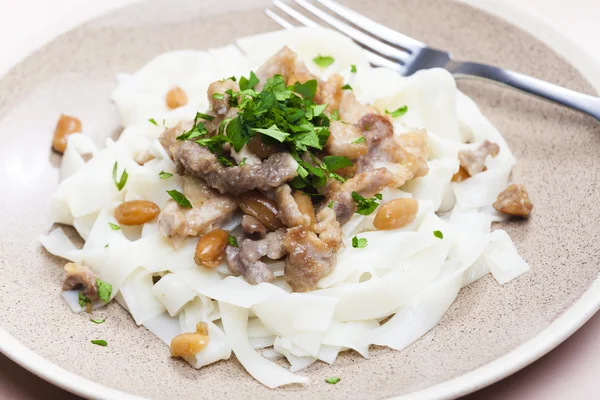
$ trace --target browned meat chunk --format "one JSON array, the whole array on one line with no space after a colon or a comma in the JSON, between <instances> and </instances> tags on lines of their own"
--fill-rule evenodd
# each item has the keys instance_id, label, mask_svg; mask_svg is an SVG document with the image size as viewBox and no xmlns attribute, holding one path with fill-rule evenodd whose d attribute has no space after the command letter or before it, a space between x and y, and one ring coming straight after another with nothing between
<instances>
[{"instance_id":1,"label":"browned meat chunk","mask_svg":"<svg viewBox=\"0 0 600 400\"><path fill-rule=\"evenodd\" d=\"M372 147L380 143L383 139L392 137L394 133L392 123L388 117L375 113L367 113L360 118L357 123L358 128L362 131L363 135L366 139L369 146Z\"/></svg>"},{"instance_id":2,"label":"browned meat chunk","mask_svg":"<svg viewBox=\"0 0 600 400\"><path fill-rule=\"evenodd\" d=\"M296 53L286 46L285 46L269 59L257 70L256 74L260 81L260 82L257 86L257 90L260 90L268 78L270 78L276 75L281 75L289 86L298 82L303 83L316 77L311 73L303 62L297 59Z\"/></svg>"},{"instance_id":3,"label":"browned meat chunk","mask_svg":"<svg viewBox=\"0 0 600 400\"><path fill-rule=\"evenodd\" d=\"M92 303L99 299L97 286L96 285L96 276L89 267L72 263L67 263L64 268L67 273L67 275L63 284L62 289L64 291L82 288L82 294L86 296Z\"/></svg>"},{"instance_id":4,"label":"browned meat chunk","mask_svg":"<svg viewBox=\"0 0 600 400\"><path fill-rule=\"evenodd\" d=\"M427 175L429 169L427 163L430 151L426 131L422 129L414 132L405 133L395 136L397 143L402 147L404 151L402 155L407 159L399 162L408 168L413 174L413 178L419 177ZM414 157L408 157L407 152Z\"/></svg>"},{"instance_id":5,"label":"browned meat chunk","mask_svg":"<svg viewBox=\"0 0 600 400\"><path fill-rule=\"evenodd\" d=\"M323 241L313 232L308 230L304 227L296 227L289 229L283 243L284 248L289 254L286 259L285 272L285 278L295 292L305 292L316 288L317 282L323 277L329 274L334 268L336 257L336 249L329 246Z\"/></svg>"},{"instance_id":6,"label":"browned meat chunk","mask_svg":"<svg viewBox=\"0 0 600 400\"><path fill-rule=\"evenodd\" d=\"M485 163L488 156L495 157L499 154L500 147L495 143L485 140L479 147L473 150L463 150L459 151L458 156L460 164L471 177L483 171L485 167Z\"/></svg>"},{"instance_id":7,"label":"browned meat chunk","mask_svg":"<svg viewBox=\"0 0 600 400\"><path fill-rule=\"evenodd\" d=\"M279 211L279 217L285 226L292 227L302 225L307 227L311 225L311 220L310 216L302 213L291 192L291 188L287 185L283 185L275 190L275 198Z\"/></svg>"},{"instance_id":8,"label":"browned meat chunk","mask_svg":"<svg viewBox=\"0 0 600 400\"><path fill-rule=\"evenodd\" d=\"M361 141L359 140L362 136L362 132L358 126L351 124L344 123L340 121L332 121L330 125L330 135L325 147L325 148L330 155L345 156L353 160L368 153L369 146L365 140Z\"/></svg>"},{"instance_id":9,"label":"browned meat chunk","mask_svg":"<svg viewBox=\"0 0 600 400\"><path fill-rule=\"evenodd\" d=\"M274 153L260 164L226 167L219 163L216 156L208 149L190 140L177 141L176 137L192 127L192 122L186 121L164 132L160 139L161 143L175 163L179 174L202 178L208 185L222 193L238 194L255 189L268 190L275 188L295 177L297 173L297 163L289 153Z\"/></svg>"},{"instance_id":10,"label":"browned meat chunk","mask_svg":"<svg viewBox=\"0 0 600 400\"><path fill-rule=\"evenodd\" d=\"M159 231L173 243L174 247L178 247L188 236L197 236L205 233L211 230L216 226L228 220L233 212L237 209L237 203L229 196L220 194L210 188L201 180L189 177L184 177L184 194L192 204L193 208L182 207L174 200L169 200L159 216Z\"/></svg>"},{"instance_id":11,"label":"browned meat chunk","mask_svg":"<svg viewBox=\"0 0 600 400\"><path fill-rule=\"evenodd\" d=\"M227 79L214 82L210 84L207 91L207 95L209 103L214 113L218 115L222 115L226 113L230 108L229 101L231 96L225 92L231 90L235 92L239 92L239 85L231 79ZM218 99L212 96L216 94L219 95L223 95L223 99L218 96Z\"/></svg>"},{"instance_id":12,"label":"browned meat chunk","mask_svg":"<svg viewBox=\"0 0 600 400\"><path fill-rule=\"evenodd\" d=\"M319 221L313 227L314 232L317 233L320 239L329 246L336 249L340 247L342 243L342 232L340 224L337 220L335 211L325 205L319 211L316 217Z\"/></svg>"},{"instance_id":13,"label":"browned meat chunk","mask_svg":"<svg viewBox=\"0 0 600 400\"><path fill-rule=\"evenodd\" d=\"M273 272L268 267L260 258L267 257L274 260L282 258L286 253L282 243L286 233L286 229L280 229L276 231L269 233L261 240L254 240L246 239L242 241L240 247L227 246L226 253L229 269L234 273L242 274L248 283L257 284L264 282L271 282L274 278Z\"/></svg>"},{"instance_id":14,"label":"browned meat chunk","mask_svg":"<svg viewBox=\"0 0 600 400\"><path fill-rule=\"evenodd\" d=\"M529 198L528 193L524 185L518 184L512 184L505 190L499 194L497 200L493 205L494 208L499 211L511 215L525 218L529 217L534 206L533 205Z\"/></svg>"},{"instance_id":15,"label":"browned meat chunk","mask_svg":"<svg viewBox=\"0 0 600 400\"><path fill-rule=\"evenodd\" d=\"M266 227L256 218L250 215L246 214L242 217L241 224L243 231L251 237L256 239L260 239L264 238L267 233Z\"/></svg>"},{"instance_id":16,"label":"browned meat chunk","mask_svg":"<svg viewBox=\"0 0 600 400\"><path fill-rule=\"evenodd\" d=\"M314 100L318 104L327 104L326 111L331 114L332 113L339 108L343 92L341 88L344 84L343 78L340 75L334 74L325 82L319 81L317 93Z\"/></svg>"},{"instance_id":17,"label":"browned meat chunk","mask_svg":"<svg viewBox=\"0 0 600 400\"><path fill-rule=\"evenodd\" d=\"M376 114L377 112L373 107L360 103L356 98L352 91L344 91L339 107L339 116L341 120L347 123L352 124L358 123L358 122L365 114L372 113Z\"/></svg>"}]
</instances>

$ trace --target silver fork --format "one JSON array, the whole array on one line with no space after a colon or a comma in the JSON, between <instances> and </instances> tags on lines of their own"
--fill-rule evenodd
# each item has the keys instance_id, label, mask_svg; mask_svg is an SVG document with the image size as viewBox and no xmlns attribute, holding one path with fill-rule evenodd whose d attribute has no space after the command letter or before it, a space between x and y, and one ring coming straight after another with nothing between
<instances>
[{"instance_id":1,"label":"silver fork","mask_svg":"<svg viewBox=\"0 0 600 400\"><path fill-rule=\"evenodd\" d=\"M419 70L440 67L447 69L457 78L480 78L502 84L543 98L588 114L600 121L600 98L573 91L524 74L474 62L461 62L453 60L449 52L434 49L419 41L388 28L332 0L316 0L322 8L306 0L290 0L317 19L351 38L367 50L368 59L372 65L390 68L405 76L409 76ZM279 14L282 13L305 26L321 26L319 24L282 0L273 0L274 9L265 9L266 14L286 29L292 29L297 27Z\"/></svg>"}]
</instances>

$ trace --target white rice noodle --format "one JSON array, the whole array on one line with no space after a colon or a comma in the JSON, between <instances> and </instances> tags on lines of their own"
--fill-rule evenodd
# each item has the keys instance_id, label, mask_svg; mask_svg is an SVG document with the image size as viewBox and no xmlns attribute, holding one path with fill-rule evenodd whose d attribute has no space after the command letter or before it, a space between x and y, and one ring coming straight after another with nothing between
<instances>
[{"instance_id":1,"label":"white rice noodle","mask_svg":"<svg viewBox=\"0 0 600 400\"><path fill-rule=\"evenodd\" d=\"M530 269L529 265L520 257L511 239L504 230L496 230L489 235L490 243L488 247L484 252L484 257L489 267L491 273L499 284L504 284L516 278Z\"/></svg>"},{"instance_id":2,"label":"white rice noodle","mask_svg":"<svg viewBox=\"0 0 600 400\"><path fill-rule=\"evenodd\" d=\"M230 345L227 337L223 331L218 326L211 322L207 322L208 327L209 341L208 345L200 352L197 353L193 356L183 356L184 359L195 368L199 369L204 366L211 364L220 360L230 359L232 349Z\"/></svg>"},{"instance_id":3,"label":"white rice noodle","mask_svg":"<svg viewBox=\"0 0 600 400\"><path fill-rule=\"evenodd\" d=\"M146 328L155 335L168 346L170 346L172 339L183 332L181 332L177 318L175 318L170 316L165 312L146 319L143 325Z\"/></svg>"},{"instance_id":4,"label":"white rice noodle","mask_svg":"<svg viewBox=\"0 0 600 400\"><path fill-rule=\"evenodd\" d=\"M87 306L82 307L79 303L79 296L80 290L70 290L68 291L63 291L61 294L63 298L67 304L74 313L78 313L82 312L87 311ZM105 305L102 301L98 301L92 304L92 309L95 310L105 306Z\"/></svg>"},{"instance_id":5,"label":"white rice noodle","mask_svg":"<svg viewBox=\"0 0 600 400\"><path fill-rule=\"evenodd\" d=\"M252 347L249 342L247 329L248 319L248 310L234 305L223 302L219 302L219 307L221 311L223 325L225 333L237 358L244 367L253 377L266 386L270 388L275 388L283 385L295 383L308 383L308 378L297 376L259 355Z\"/></svg>"},{"instance_id":6,"label":"white rice noodle","mask_svg":"<svg viewBox=\"0 0 600 400\"><path fill-rule=\"evenodd\" d=\"M85 240L87 240L96 221L99 213L94 211L93 213L75 218L74 217L73 224L74 228L75 228L80 236Z\"/></svg>"},{"instance_id":7,"label":"white rice noodle","mask_svg":"<svg viewBox=\"0 0 600 400\"><path fill-rule=\"evenodd\" d=\"M369 358L369 333L375 329L379 328L379 323L375 320L344 322L333 320L329 329L322 340L323 345L328 345L340 347L350 348L356 351L365 358Z\"/></svg>"},{"instance_id":8,"label":"white rice noodle","mask_svg":"<svg viewBox=\"0 0 600 400\"><path fill-rule=\"evenodd\" d=\"M273 346L276 337L274 336L270 336L266 337L249 337L249 341L253 349L262 349Z\"/></svg>"},{"instance_id":9,"label":"white rice noodle","mask_svg":"<svg viewBox=\"0 0 600 400\"><path fill-rule=\"evenodd\" d=\"M235 160L238 165L243 161L247 165L257 165L262 163L261 159L248 149L248 146L243 146L238 153L233 147L231 150L231 157Z\"/></svg>"},{"instance_id":10,"label":"white rice noodle","mask_svg":"<svg viewBox=\"0 0 600 400\"><path fill-rule=\"evenodd\" d=\"M217 310L215 302L203 295L198 295L195 299L185 305L179 316L180 327L182 332L196 332L196 323L203 321L215 321L215 311Z\"/></svg>"},{"instance_id":11,"label":"white rice noodle","mask_svg":"<svg viewBox=\"0 0 600 400\"><path fill-rule=\"evenodd\" d=\"M250 70L247 58L236 45L231 44L220 48L213 49L209 49L208 52L212 62L212 66L216 73L220 74L220 78L216 79L225 79L235 75L238 79L242 74L246 74Z\"/></svg>"},{"instance_id":12,"label":"white rice noodle","mask_svg":"<svg viewBox=\"0 0 600 400\"><path fill-rule=\"evenodd\" d=\"M69 177L79 170L85 163L85 161L82 155L92 156L97 152L97 148L93 141L81 133L76 133L68 136L67 139L67 146L62 158L60 170L60 180L62 181Z\"/></svg>"},{"instance_id":13,"label":"white rice noodle","mask_svg":"<svg viewBox=\"0 0 600 400\"><path fill-rule=\"evenodd\" d=\"M38 239L47 251L54 255L76 263L81 261L82 257L82 251L77 248L67 236L62 228L56 228L47 235L41 236Z\"/></svg>"},{"instance_id":14,"label":"white rice noodle","mask_svg":"<svg viewBox=\"0 0 600 400\"><path fill-rule=\"evenodd\" d=\"M74 219L70 209L64 195L57 191L52 196L50 200L51 208L51 218L54 223L58 223L68 225L73 225Z\"/></svg>"},{"instance_id":15,"label":"white rice noodle","mask_svg":"<svg viewBox=\"0 0 600 400\"><path fill-rule=\"evenodd\" d=\"M273 349L281 354L285 356L290 364L290 372L296 372L309 366L314 363L317 359L317 357L313 357L308 355L294 345L291 341L277 337L274 342Z\"/></svg>"},{"instance_id":16,"label":"white rice noodle","mask_svg":"<svg viewBox=\"0 0 600 400\"><path fill-rule=\"evenodd\" d=\"M456 209L477 209L490 205L496 200L499 193L506 189L508 180L512 167L507 168L489 169L461 182L452 183L453 190L456 197Z\"/></svg>"},{"instance_id":17,"label":"white rice noodle","mask_svg":"<svg viewBox=\"0 0 600 400\"><path fill-rule=\"evenodd\" d=\"M413 194L414 198L421 200L428 200L432 202L434 210L446 211L451 205L445 204L446 210L440 210L445 193L450 188L452 176L459 170L459 164L457 159L446 158L438 160L429 161L429 172L426 176L417 178L406 183L402 189Z\"/></svg>"},{"instance_id":18,"label":"white rice noodle","mask_svg":"<svg viewBox=\"0 0 600 400\"><path fill-rule=\"evenodd\" d=\"M173 274L166 274L151 288L154 295L158 300L167 310L170 316L176 316L187 303L191 301L196 297L196 293L191 289L177 276Z\"/></svg>"},{"instance_id":19,"label":"white rice noodle","mask_svg":"<svg viewBox=\"0 0 600 400\"><path fill-rule=\"evenodd\" d=\"M126 304L129 311L137 324L140 325L145 323L149 319L165 312L165 307L154 294L153 287L152 273L141 268L139 268L127 278L120 288L120 292Z\"/></svg>"}]
</instances>

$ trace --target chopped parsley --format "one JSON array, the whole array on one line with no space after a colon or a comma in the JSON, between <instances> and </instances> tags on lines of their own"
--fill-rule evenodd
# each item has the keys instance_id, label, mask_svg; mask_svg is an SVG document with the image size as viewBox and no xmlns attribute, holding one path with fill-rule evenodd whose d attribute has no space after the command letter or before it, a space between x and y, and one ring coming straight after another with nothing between
<instances>
[{"instance_id":1,"label":"chopped parsley","mask_svg":"<svg viewBox=\"0 0 600 400\"><path fill-rule=\"evenodd\" d=\"M313 62L318 66L322 68L325 68L329 66L335 62L334 58L330 56L326 56L318 55L317 57L313 58Z\"/></svg>"},{"instance_id":2,"label":"chopped parsley","mask_svg":"<svg viewBox=\"0 0 600 400\"><path fill-rule=\"evenodd\" d=\"M217 159L221 165L228 167L230 167L234 165L231 161L224 156L219 156Z\"/></svg>"},{"instance_id":3,"label":"chopped parsley","mask_svg":"<svg viewBox=\"0 0 600 400\"><path fill-rule=\"evenodd\" d=\"M96 324L101 324L105 322L106 318L104 319L94 319L90 317L90 321Z\"/></svg>"},{"instance_id":4,"label":"chopped parsley","mask_svg":"<svg viewBox=\"0 0 600 400\"><path fill-rule=\"evenodd\" d=\"M158 176L159 176L160 179L167 179L173 176L173 175L174 174L163 171L161 171Z\"/></svg>"},{"instance_id":5,"label":"chopped parsley","mask_svg":"<svg viewBox=\"0 0 600 400\"><path fill-rule=\"evenodd\" d=\"M109 247L109 243L107 243L104 247L104 248L108 248Z\"/></svg>"},{"instance_id":6,"label":"chopped parsley","mask_svg":"<svg viewBox=\"0 0 600 400\"><path fill-rule=\"evenodd\" d=\"M151 118L147 120L149 121L147 122L149 122L155 125L156 126L158 126L158 124L155 119Z\"/></svg>"},{"instance_id":7,"label":"chopped parsley","mask_svg":"<svg viewBox=\"0 0 600 400\"><path fill-rule=\"evenodd\" d=\"M406 113L408 109L407 105L400 107L397 109L391 112L386 109L385 112L387 114L391 115L392 118L400 117Z\"/></svg>"},{"instance_id":8,"label":"chopped parsley","mask_svg":"<svg viewBox=\"0 0 600 400\"><path fill-rule=\"evenodd\" d=\"M215 99L219 100L223 100L224 98L224 94L220 93L215 93L211 96Z\"/></svg>"},{"instance_id":9,"label":"chopped parsley","mask_svg":"<svg viewBox=\"0 0 600 400\"><path fill-rule=\"evenodd\" d=\"M379 192L372 197L374 198L367 199L362 196L356 192L352 192L351 196L357 204L357 208L356 213L363 215L369 215L376 209L379 204L376 200L382 200L382 196Z\"/></svg>"},{"instance_id":10,"label":"chopped parsley","mask_svg":"<svg viewBox=\"0 0 600 400\"><path fill-rule=\"evenodd\" d=\"M171 196L169 197L173 198L180 206L188 208L193 208L192 204L190 202L184 194L176 190L170 190L166 192Z\"/></svg>"},{"instance_id":11,"label":"chopped parsley","mask_svg":"<svg viewBox=\"0 0 600 400\"><path fill-rule=\"evenodd\" d=\"M271 137L276 140L280 142L283 142L289 135L288 133L284 132L283 132L277 127L278 126L274 124L269 127L270 128L264 129L254 128L253 131L256 132L262 133L264 135Z\"/></svg>"},{"instance_id":12,"label":"chopped parsley","mask_svg":"<svg viewBox=\"0 0 600 400\"><path fill-rule=\"evenodd\" d=\"M355 248L363 248L367 247L368 243L367 239L363 238L359 238L356 236L355 235L352 239L352 247Z\"/></svg>"},{"instance_id":13,"label":"chopped parsley","mask_svg":"<svg viewBox=\"0 0 600 400\"><path fill-rule=\"evenodd\" d=\"M105 282L98 278L96 278L96 284L98 292L98 294L100 298L105 304L109 302L112 291L112 287L109 283Z\"/></svg>"},{"instance_id":14,"label":"chopped parsley","mask_svg":"<svg viewBox=\"0 0 600 400\"><path fill-rule=\"evenodd\" d=\"M110 222L109 223L110 228L114 231L120 230L122 228L118 225Z\"/></svg>"},{"instance_id":15,"label":"chopped parsley","mask_svg":"<svg viewBox=\"0 0 600 400\"><path fill-rule=\"evenodd\" d=\"M128 174L126 170L126 168L121 175L120 179L117 182L117 177L118 163L119 162L115 161L112 173L112 177L115 184L119 192L120 191L124 188L124 187L128 179Z\"/></svg>"},{"instance_id":16,"label":"chopped parsley","mask_svg":"<svg viewBox=\"0 0 600 400\"><path fill-rule=\"evenodd\" d=\"M78 299L80 307L85 307L87 304L91 304L91 300L85 296L82 292L79 292L78 297Z\"/></svg>"},{"instance_id":17,"label":"chopped parsley","mask_svg":"<svg viewBox=\"0 0 600 400\"><path fill-rule=\"evenodd\" d=\"M176 140L188 140L203 136L207 134L208 132L204 125L204 122L199 120L212 121L215 117L203 113L197 112L194 121L192 128L188 131L187 131L176 137Z\"/></svg>"},{"instance_id":18,"label":"chopped parsley","mask_svg":"<svg viewBox=\"0 0 600 400\"><path fill-rule=\"evenodd\" d=\"M245 157L244 156L239 164L240 167L246 165L247 158Z\"/></svg>"},{"instance_id":19,"label":"chopped parsley","mask_svg":"<svg viewBox=\"0 0 600 400\"><path fill-rule=\"evenodd\" d=\"M334 201L332 200L331 200L328 205L328 208L332 209L334 205Z\"/></svg>"},{"instance_id":20,"label":"chopped parsley","mask_svg":"<svg viewBox=\"0 0 600 400\"><path fill-rule=\"evenodd\" d=\"M342 86L341 89L344 90L353 90L353 88L349 85L351 84L346 84Z\"/></svg>"},{"instance_id":21,"label":"chopped parsley","mask_svg":"<svg viewBox=\"0 0 600 400\"><path fill-rule=\"evenodd\" d=\"M362 143L366 141L366 138L363 136L360 137L356 139L351 143L355 144L359 144Z\"/></svg>"},{"instance_id":22,"label":"chopped parsley","mask_svg":"<svg viewBox=\"0 0 600 400\"><path fill-rule=\"evenodd\" d=\"M325 382L329 384L338 384L336 383L340 382L341 378L337 377L330 377L325 379Z\"/></svg>"},{"instance_id":23,"label":"chopped parsley","mask_svg":"<svg viewBox=\"0 0 600 400\"><path fill-rule=\"evenodd\" d=\"M336 121L340 120L339 113L338 109L336 109L336 111L335 109L331 115L331 120Z\"/></svg>"},{"instance_id":24,"label":"chopped parsley","mask_svg":"<svg viewBox=\"0 0 600 400\"><path fill-rule=\"evenodd\" d=\"M322 159L328 171L333 171L354 165L348 157L344 156L327 156Z\"/></svg>"},{"instance_id":25,"label":"chopped parsley","mask_svg":"<svg viewBox=\"0 0 600 400\"><path fill-rule=\"evenodd\" d=\"M255 86L259 83L259 79L257 77L254 72L251 72L249 78L241 77L239 81L239 84L240 90L244 91L250 89L254 89Z\"/></svg>"},{"instance_id":26,"label":"chopped parsley","mask_svg":"<svg viewBox=\"0 0 600 400\"><path fill-rule=\"evenodd\" d=\"M351 67L350 71L352 72L350 73L355 73L357 72L357 68L356 65L352 64Z\"/></svg>"},{"instance_id":27,"label":"chopped parsley","mask_svg":"<svg viewBox=\"0 0 600 400\"><path fill-rule=\"evenodd\" d=\"M434 230L436 231L433 231L433 235L438 238L440 239L444 239L442 238L444 237L442 232L438 230Z\"/></svg>"},{"instance_id":28,"label":"chopped parsley","mask_svg":"<svg viewBox=\"0 0 600 400\"><path fill-rule=\"evenodd\" d=\"M299 94L306 99L312 99L316 95L317 87L317 81L315 79L304 82L306 83L301 83L297 82L292 88L293 91Z\"/></svg>"},{"instance_id":29,"label":"chopped parsley","mask_svg":"<svg viewBox=\"0 0 600 400\"><path fill-rule=\"evenodd\" d=\"M228 240L229 245L230 245L234 247L238 247L238 243L236 237L232 235L229 235Z\"/></svg>"},{"instance_id":30,"label":"chopped parsley","mask_svg":"<svg viewBox=\"0 0 600 400\"><path fill-rule=\"evenodd\" d=\"M91 343L97 345L105 347L107 346L107 342L104 340L91 340Z\"/></svg>"}]
</instances>

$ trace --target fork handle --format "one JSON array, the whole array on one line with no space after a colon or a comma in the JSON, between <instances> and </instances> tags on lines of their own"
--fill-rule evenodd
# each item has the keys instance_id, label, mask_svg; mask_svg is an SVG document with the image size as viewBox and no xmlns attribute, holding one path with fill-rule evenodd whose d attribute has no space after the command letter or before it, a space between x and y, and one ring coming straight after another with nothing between
<instances>
[{"instance_id":1,"label":"fork handle","mask_svg":"<svg viewBox=\"0 0 600 400\"><path fill-rule=\"evenodd\" d=\"M445 67L457 78L480 78L512 87L574 109L590 115L600 121L600 98L570 90L527 75L511 71L488 65L470 62L462 62L452 61Z\"/></svg>"}]
</instances>

